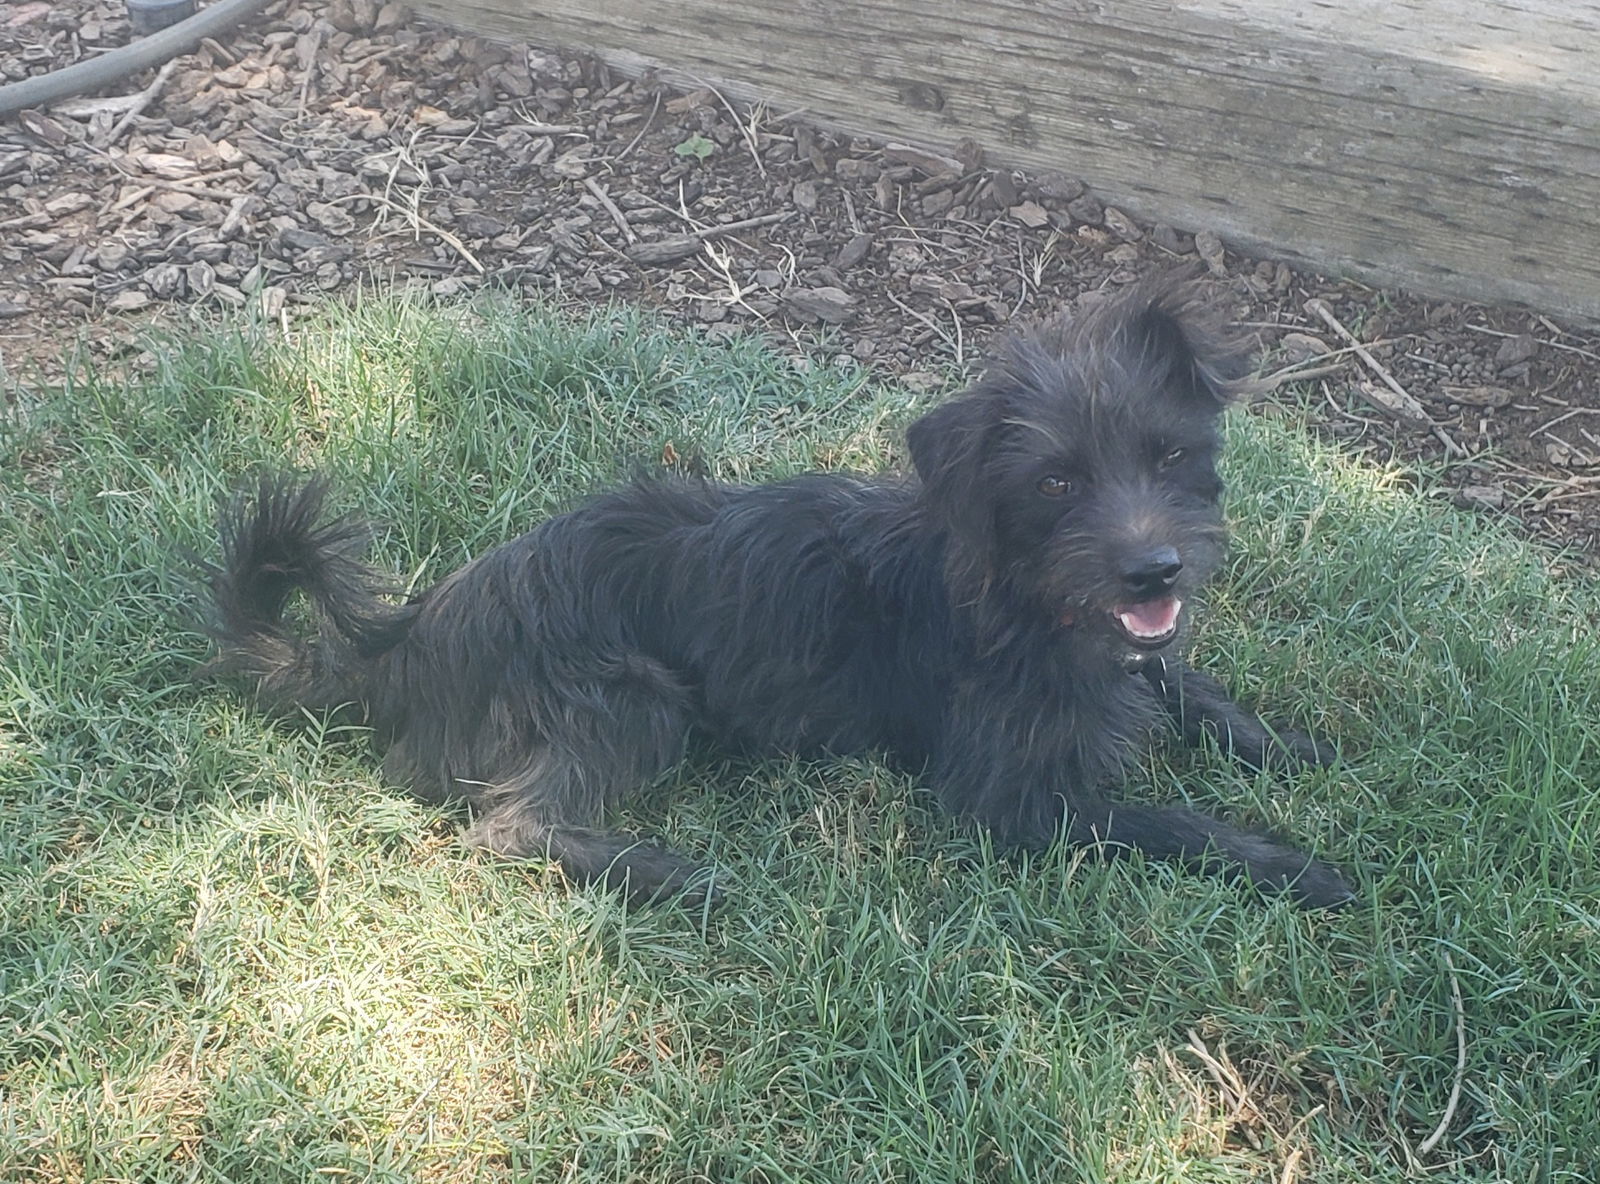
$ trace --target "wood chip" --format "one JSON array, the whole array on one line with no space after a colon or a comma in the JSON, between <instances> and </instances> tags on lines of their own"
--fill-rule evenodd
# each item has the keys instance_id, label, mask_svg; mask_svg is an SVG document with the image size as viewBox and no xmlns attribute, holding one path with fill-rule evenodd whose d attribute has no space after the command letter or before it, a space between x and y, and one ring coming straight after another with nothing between
<instances>
[{"instance_id":1,"label":"wood chip","mask_svg":"<svg viewBox=\"0 0 1600 1184\"><path fill-rule=\"evenodd\" d=\"M1291 364L1301 363L1316 357L1324 356L1332 352L1331 347L1321 339L1312 335L1299 332L1285 333L1279 343L1285 353L1285 360Z\"/></svg>"},{"instance_id":2,"label":"wood chip","mask_svg":"<svg viewBox=\"0 0 1600 1184\"><path fill-rule=\"evenodd\" d=\"M1357 389L1370 404L1396 417L1420 426L1432 427L1432 419L1420 403L1406 392L1366 380L1357 380Z\"/></svg>"},{"instance_id":3,"label":"wood chip","mask_svg":"<svg viewBox=\"0 0 1600 1184\"><path fill-rule=\"evenodd\" d=\"M1049 224L1049 214L1040 205L1030 200L1012 207L1007 211L1010 215L1023 225L1031 229L1037 229Z\"/></svg>"},{"instance_id":4,"label":"wood chip","mask_svg":"<svg viewBox=\"0 0 1600 1184\"><path fill-rule=\"evenodd\" d=\"M695 234L682 234L654 240L638 242L625 248L624 254L635 263L648 266L656 266L674 263L699 253L702 240Z\"/></svg>"},{"instance_id":5,"label":"wood chip","mask_svg":"<svg viewBox=\"0 0 1600 1184\"><path fill-rule=\"evenodd\" d=\"M840 251L834 262L835 268L841 271L848 270L865 260L869 254L874 242L874 235L867 233L862 233L854 236Z\"/></svg>"},{"instance_id":6,"label":"wood chip","mask_svg":"<svg viewBox=\"0 0 1600 1184\"><path fill-rule=\"evenodd\" d=\"M1213 275L1220 276L1225 275L1225 253L1220 237L1210 230L1201 230L1194 235L1194 247Z\"/></svg>"},{"instance_id":7,"label":"wood chip","mask_svg":"<svg viewBox=\"0 0 1600 1184\"><path fill-rule=\"evenodd\" d=\"M151 304L151 297L144 292L134 289L130 289L117 294L106 302L106 307L108 311L120 313L139 311Z\"/></svg>"},{"instance_id":8,"label":"wood chip","mask_svg":"<svg viewBox=\"0 0 1600 1184\"><path fill-rule=\"evenodd\" d=\"M188 180L195 177L199 171L197 164L186 157L168 153L150 152L129 153L124 159L144 172L163 180L174 181Z\"/></svg>"},{"instance_id":9,"label":"wood chip","mask_svg":"<svg viewBox=\"0 0 1600 1184\"><path fill-rule=\"evenodd\" d=\"M886 159L913 167L927 176L959 176L963 171L963 166L959 160L933 152L902 144L885 144L883 152Z\"/></svg>"},{"instance_id":10,"label":"wood chip","mask_svg":"<svg viewBox=\"0 0 1600 1184\"><path fill-rule=\"evenodd\" d=\"M1126 243L1133 243L1143 239L1143 233L1131 218L1118 209L1107 206L1104 211L1104 223L1106 228Z\"/></svg>"},{"instance_id":11,"label":"wood chip","mask_svg":"<svg viewBox=\"0 0 1600 1184\"><path fill-rule=\"evenodd\" d=\"M798 289L785 295L785 303L791 310L803 317L832 324L843 324L853 316L854 297L836 287L824 286L822 287Z\"/></svg>"},{"instance_id":12,"label":"wood chip","mask_svg":"<svg viewBox=\"0 0 1600 1184\"><path fill-rule=\"evenodd\" d=\"M1451 386L1447 385L1440 388L1450 401L1467 406L1486 408L1500 408L1513 402L1513 393L1507 388L1496 386Z\"/></svg>"},{"instance_id":13,"label":"wood chip","mask_svg":"<svg viewBox=\"0 0 1600 1184\"><path fill-rule=\"evenodd\" d=\"M1504 507L1506 500L1505 490L1497 486L1475 485L1467 485L1457 490L1455 500L1463 508L1492 509L1500 509Z\"/></svg>"},{"instance_id":14,"label":"wood chip","mask_svg":"<svg viewBox=\"0 0 1600 1184\"><path fill-rule=\"evenodd\" d=\"M1528 361L1538 352L1539 344L1538 339L1529 334L1521 334L1516 336L1504 338L1496 350L1494 361L1497 368L1504 369Z\"/></svg>"},{"instance_id":15,"label":"wood chip","mask_svg":"<svg viewBox=\"0 0 1600 1184\"><path fill-rule=\"evenodd\" d=\"M59 148L66 144L69 136L62 126L36 110L23 110L16 115L17 122L25 130L51 146Z\"/></svg>"}]
</instances>

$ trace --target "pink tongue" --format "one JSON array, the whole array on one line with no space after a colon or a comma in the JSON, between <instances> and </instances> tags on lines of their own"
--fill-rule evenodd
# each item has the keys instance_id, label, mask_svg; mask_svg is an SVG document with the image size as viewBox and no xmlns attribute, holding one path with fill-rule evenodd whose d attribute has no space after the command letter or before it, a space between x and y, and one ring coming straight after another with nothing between
<instances>
[{"instance_id":1,"label":"pink tongue","mask_svg":"<svg viewBox=\"0 0 1600 1184\"><path fill-rule=\"evenodd\" d=\"M1165 636L1175 629L1182 606L1181 600L1176 597L1167 597L1162 599L1123 607L1116 610L1116 616L1127 631L1135 637L1152 638Z\"/></svg>"}]
</instances>

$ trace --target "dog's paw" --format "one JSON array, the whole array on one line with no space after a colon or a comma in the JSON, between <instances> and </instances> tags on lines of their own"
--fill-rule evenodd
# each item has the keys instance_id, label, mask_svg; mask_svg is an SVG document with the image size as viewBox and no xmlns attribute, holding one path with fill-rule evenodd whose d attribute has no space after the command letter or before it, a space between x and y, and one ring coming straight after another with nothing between
<instances>
[{"instance_id":1,"label":"dog's paw","mask_svg":"<svg viewBox=\"0 0 1600 1184\"><path fill-rule=\"evenodd\" d=\"M1330 743L1317 741L1308 734L1292 729L1272 729L1263 725L1249 734L1232 733L1228 738L1227 749L1235 759L1248 768L1273 772L1292 772L1305 768L1330 767L1337 759L1337 752Z\"/></svg>"},{"instance_id":2,"label":"dog's paw","mask_svg":"<svg viewBox=\"0 0 1600 1184\"><path fill-rule=\"evenodd\" d=\"M1289 861L1274 861L1275 866L1256 865L1248 870L1249 879L1260 889L1270 894L1285 894L1301 908L1309 910L1334 909L1344 907L1356 901L1356 894L1339 872L1326 863L1303 855L1298 855Z\"/></svg>"},{"instance_id":3,"label":"dog's paw","mask_svg":"<svg viewBox=\"0 0 1600 1184\"><path fill-rule=\"evenodd\" d=\"M1286 729L1278 731L1275 738L1275 755L1277 760L1292 767L1302 767L1317 768L1330 766L1336 762L1338 755L1331 744L1318 741L1307 733Z\"/></svg>"},{"instance_id":4,"label":"dog's paw","mask_svg":"<svg viewBox=\"0 0 1600 1184\"><path fill-rule=\"evenodd\" d=\"M693 910L718 908L726 897L722 871L713 865L685 863L683 872L670 877L660 885L650 897L651 902L667 903L680 908Z\"/></svg>"},{"instance_id":5,"label":"dog's paw","mask_svg":"<svg viewBox=\"0 0 1600 1184\"><path fill-rule=\"evenodd\" d=\"M608 885L622 890L631 906L668 903L687 908L716 907L725 896L716 868L690 861L664 847L641 842L620 853L606 872L605 879Z\"/></svg>"},{"instance_id":6,"label":"dog's paw","mask_svg":"<svg viewBox=\"0 0 1600 1184\"><path fill-rule=\"evenodd\" d=\"M1321 910L1346 907L1356 900L1356 893L1333 867L1312 859L1288 887L1288 892L1301 908Z\"/></svg>"}]
</instances>

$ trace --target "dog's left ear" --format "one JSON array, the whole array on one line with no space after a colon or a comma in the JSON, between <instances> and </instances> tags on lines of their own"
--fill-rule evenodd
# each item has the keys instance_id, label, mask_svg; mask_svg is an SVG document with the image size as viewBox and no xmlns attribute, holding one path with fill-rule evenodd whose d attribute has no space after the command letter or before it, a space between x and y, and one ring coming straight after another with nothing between
<instances>
[{"instance_id":1,"label":"dog's left ear","mask_svg":"<svg viewBox=\"0 0 1600 1184\"><path fill-rule=\"evenodd\" d=\"M1229 323L1196 282L1165 286L1136 295L1121 334L1133 354L1162 376L1165 386L1184 399L1201 401L1218 410L1249 389L1253 358L1253 343L1231 329Z\"/></svg>"},{"instance_id":2,"label":"dog's left ear","mask_svg":"<svg viewBox=\"0 0 1600 1184\"><path fill-rule=\"evenodd\" d=\"M928 412L908 426L906 437L912 463L922 483L926 501L942 521L970 547L987 543L993 534L992 505L983 481L983 466L998 419L997 398L981 384Z\"/></svg>"}]
</instances>

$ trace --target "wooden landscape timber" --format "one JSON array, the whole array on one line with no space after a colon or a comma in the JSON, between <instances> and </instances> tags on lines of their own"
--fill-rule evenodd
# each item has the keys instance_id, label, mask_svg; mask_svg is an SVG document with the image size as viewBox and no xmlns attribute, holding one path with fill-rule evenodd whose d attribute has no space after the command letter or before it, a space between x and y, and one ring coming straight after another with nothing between
<instances>
[{"instance_id":1,"label":"wooden landscape timber","mask_svg":"<svg viewBox=\"0 0 1600 1184\"><path fill-rule=\"evenodd\" d=\"M1591 321L1600 314L1600 3L1571 0L966 0L421 0L420 10L443 23L489 35L590 52L628 75L654 69L666 80L765 105L773 116L799 112L820 126L949 152L964 137L983 145L988 165L1064 173L1087 182L1101 199L1149 220L1218 232L1229 244L1317 270L1474 302L1514 302Z\"/></svg>"}]
</instances>

